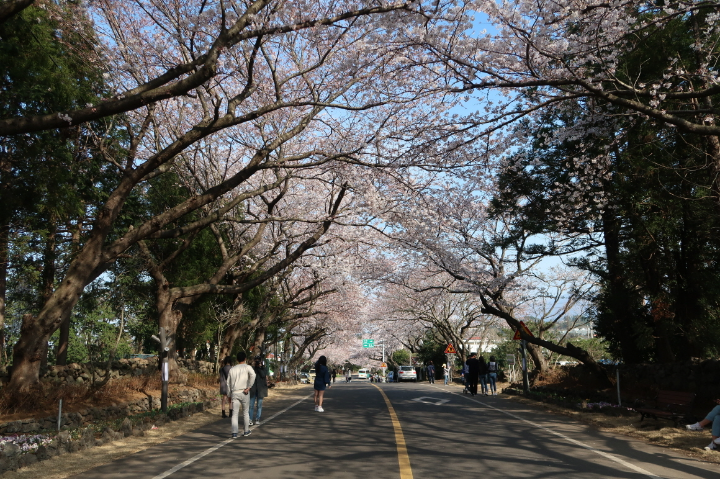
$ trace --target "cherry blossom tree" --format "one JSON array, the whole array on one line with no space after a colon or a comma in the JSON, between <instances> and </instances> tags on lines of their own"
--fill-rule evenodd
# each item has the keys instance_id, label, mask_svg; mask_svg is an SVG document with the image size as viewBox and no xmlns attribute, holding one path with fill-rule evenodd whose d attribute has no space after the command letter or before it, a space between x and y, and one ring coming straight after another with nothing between
<instances>
[{"instance_id":1,"label":"cherry blossom tree","mask_svg":"<svg viewBox=\"0 0 720 479\"><path fill-rule=\"evenodd\" d=\"M95 53L107 60L108 85L116 92L114 97L75 111L49 113L32 117L0 120L3 135L69 126L124 112L112 120L126 132L124 141L98 134L97 149L117 172L116 181L102 203L87 206L93 224L81 234L76 255L37 314L25 317L19 342L14 346L12 387L26 387L38 382L38 369L48 337L64 322L86 286L104 272L110 264L141 241L186 237L210 225L257 192L252 187L271 189L281 184L286 171L319 168L317 175L336 162L397 168L398 149L407 148L406 137L416 135L422 125L446 108L428 95L440 89L427 70L415 60L413 49L393 48L393 41L408 47L407 28L425 20L403 4L355 9L345 4L317 2L301 6L263 0L245 5L234 2L94 2L90 8L101 42ZM150 180L176 170L183 163L207 180L205 187L154 216L126 216L128 200L141 195ZM191 296L207 292L229 292L228 286L186 288L182 295ZM266 171L279 172L273 184L250 181ZM178 227L177 222L203 210L201 218ZM337 171L352 181L361 172ZM209 160L225 168L205 170ZM200 158L196 152L206 150L214 153ZM418 160L409 155L405 166ZM332 212L332 204L321 210ZM333 221L327 217L319 225Z\"/></svg>"},{"instance_id":2,"label":"cherry blossom tree","mask_svg":"<svg viewBox=\"0 0 720 479\"><path fill-rule=\"evenodd\" d=\"M397 255L408 264L422 263L428 278L447 276L453 280L434 285L451 293L472 294L481 305L480 312L504 320L513 330L520 330L521 337L528 342L530 352L537 367L543 372L548 366L541 348L576 358L584 363L607 383L605 372L586 352L569 342L565 347L541 338L528 336L520 327L519 321L523 316L523 298L529 294L530 281L545 257L572 253L572 241L560 235L537 236L533 230L523 230L522 223L516 224L513 217L493 210L490 205L494 185L478 176L479 180L472 182L462 177L453 182L444 174L433 186L409 191L405 197L414 199L391 205L391 195L383 209L392 213L384 215L383 231L396 247ZM400 267L394 282L411 285L411 275L406 275ZM571 307L575 299L568 297L567 309Z\"/></svg>"}]
</instances>

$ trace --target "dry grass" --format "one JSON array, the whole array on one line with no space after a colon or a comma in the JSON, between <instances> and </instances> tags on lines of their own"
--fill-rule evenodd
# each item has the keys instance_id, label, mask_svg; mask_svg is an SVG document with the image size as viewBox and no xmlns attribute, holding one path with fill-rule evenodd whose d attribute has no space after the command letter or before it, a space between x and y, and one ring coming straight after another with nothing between
<instances>
[{"instance_id":1,"label":"dry grass","mask_svg":"<svg viewBox=\"0 0 720 479\"><path fill-rule=\"evenodd\" d=\"M63 412L75 412L88 407L102 407L130 402L151 395L156 397L161 389L161 382L157 374L116 378L103 385L77 384L55 383L44 381L37 386L23 393L6 389L0 390L0 421L4 422L31 417L37 418L57 413L58 401L63 399ZM184 385L171 385L170 390L180 387L189 387L206 390L217 390L217 378L213 375L188 374Z\"/></svg>"}]
</instances>

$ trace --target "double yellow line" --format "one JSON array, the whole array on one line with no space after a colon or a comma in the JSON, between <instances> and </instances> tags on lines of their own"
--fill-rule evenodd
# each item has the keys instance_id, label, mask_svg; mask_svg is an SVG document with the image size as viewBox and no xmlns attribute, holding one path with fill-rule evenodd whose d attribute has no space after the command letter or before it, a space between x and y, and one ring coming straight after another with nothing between
<instances>
[{"instance_id":1,"label":"double yellow line","mask_svg":"<svg viewBox=\"0 0 720 479\"><path fill-rule=\"evenodd\" d=\"M372 383L372 385L379 390L384 399L389 411L394 430L399 464L400 476L401 479L413 479L413 476L406 444L401 426L396 413L388 397L380 387Z\"/></svg>"}]
</instances>

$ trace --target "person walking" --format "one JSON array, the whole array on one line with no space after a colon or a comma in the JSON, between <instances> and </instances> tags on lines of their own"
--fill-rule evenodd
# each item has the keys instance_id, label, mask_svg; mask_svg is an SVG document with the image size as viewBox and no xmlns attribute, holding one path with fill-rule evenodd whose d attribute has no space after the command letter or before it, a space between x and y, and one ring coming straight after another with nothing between
<instances>
[{"instance_id":1,"label":"person walking","mask_svg":"<svg viewBox=\"0 0 720 479\"><path fill-rule=\"evenodd\" d=\"M351 378L352 372L350 368L348 368L345 373L346 380L346 384L347 383L351 382Z\"/></svg>"},{"instance_id":2,"label":"person walking","mask_svg":"<svg viewBox=\"0 0 720 479\"><path fill-rule=\"evenodd\" d=\"M249 428L249 392L255 381L255 373L252 367L246 364L246 353L242 351L237 354L237 359L238 363L230 369L227 380L228 390L228 396L232 402L231 428L232 438L238 438L238 416L240 408L242 405L244 426L244 432L243 436L249 436L251 432Z\"/></svg>"},{"instance_id":3,"label":"person walking","mask_svg":"<svg viewBox=\"0 0 720 479\"><path fill-rule=\"evenodd\" d=\"M444 384L447 385L449 384L450 375L450 371L449 367L445 364L443 364L442 367L443 367L444 379Z\"/></svg>"},{"instance_id":4,"label":"person walking","mask_svg":"<svg viewBox=\"0 0 720 479\"><path fill-rule=\"evenodd\" d=\"M481 391L484 396L488 396L488 367L484 357L480 355L479 362L479 379L481 387Z\"/></svg>"},{"instance_id":5,"label":"person walking","mask_svg":"<svg viewBox=\"0 0 720 479\"><path fill-rule=\"evenodd\" d=\"M435 368L432 361L429 361L428 365L427 366L427 371L428 379L430 384L434 384L435 380Z\"/></svg>"},{"instance_id":6,"label":"person walking","mask_svg":"<svg viewBox=\"0 0 720 479\"><path fill-rule=\"evenodd\" d=\"M227 380L229 372L232 367L232 360L229 356L223 359L223 366L220 370L219 374L220 390L221 398L222 418L227 418L225 410L225 404L226 400L231 409L230 410L230 415L232 415L232 403L228 396L228 391Z\"/></svg>"},{"instance_id":7,"label":"person walking","mask_svg":"<svg viewBox=\"0 0 720 479\"><path fill-rule=\"evenodd\" d=\"M472 352L470 356L466 362L467 366L467 370L466 381L468 384L468 388L471 395L474 396L477 394L477 387L479 375L479 363L476 352Z\"/></svg>"},{"instance_id":8,"label":"person walking","mask_svg":"<svg viewBox=\"0 0 720 479\"><path fill-rule=\"evenodd\" d=\"M318 360L315 366L316 374L314 382L314 388L315 412L324 412L322 406L325 389L331 387L331 383L330 374L327 365L327 360L325 356L321 356Z\"/></svg>"},{"instance_id":9,"label":"person walking","mask_svg":"<svg viewBox=\"0 0 720 479\"><path fill-rule=\"evenodd\" d=\"M267 367L261 356L257 356L254 361L253 368L256 375L256 378L254 383L250 390L249 417L250 421L249 422L250 425L259 425L261 416L263 400L268 396Z\"/></svg>"},{"instance_id":10,"label":"person walking","mask_svg":"<svg viewBox=\"0 0 720 479\"><path fill-rule=\"evenodd\" d=\"M488 375L491 391L491 395L497 395L496 388L497 374L499 370L499 367L494 356L490 356L490 360L487 365L488 369Z\"/></svg>"},{"instance_id":11,"label":"person walking","mask_svg":"<svg viewBox=\"0 0 720 479\"><path fill-rule=\"evenodd\" d=\"M334 384L336 380L337 370L336 368L333 368L332 373L332 383Z\"/></svg>"},{"instance_id":12,"label":"person walking","mask_svg":"<svg viewBox=\"0 0 720 479\"><path fill-rule=\"evenodd\" d=\"M703 449L710 451L720 451L720 399L715 399L716 405L703 420L686 426L687 430L700 431L706 426L712 425L711 432L711 443Z\"/></svg>"}]
</instances>

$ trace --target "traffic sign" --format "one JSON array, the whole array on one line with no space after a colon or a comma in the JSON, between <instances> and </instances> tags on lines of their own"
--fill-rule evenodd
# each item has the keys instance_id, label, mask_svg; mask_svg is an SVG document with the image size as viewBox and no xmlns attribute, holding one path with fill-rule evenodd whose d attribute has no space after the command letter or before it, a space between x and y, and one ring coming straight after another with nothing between
<instances>
[{"instance_id":1,"label":"traffic sign","mask_svg":"<svg viewBox=\"0 0 720 479\"><path fill-rule=\"evenodd\" d=\"M384 362L382 363L381 364L381 368L387 368L387 364Z\"/></svg>"},{"instance_id":2,"label":"traffic sign","mask_svg":"<svg viewBox=\"0 0 720 479\"><path fill-rule=\"evenodd\" d=\"M374 339L363 339L363 348L373 348L374 346Z\"/></svg>"},{"instance_id":3,"label":"traffic sign","mask_svg":"<svg viewBox=\"0 0 720 479\"><path fill-rule=\"evenodd\" d=\"M530 337L534 337L534 336L531 331L527 327L523 321L520 321L520 326L525 333ZM519 329L515 331L515 335L513 336L513 340L521 340L520 329Z\"/></svg>"},{"instance_id":4,"label":"traffic sign","mask_svg":"<svg viewBox=\"0 0 720 479\"><path fill-rule=\"evenodd\" d=\"M446 354L457 354L457 352L453 346L452 344L448 344L444 352Z\"/></svg>"}]
</instances>

